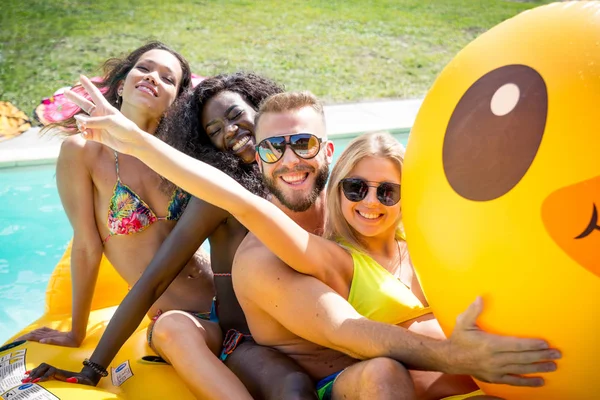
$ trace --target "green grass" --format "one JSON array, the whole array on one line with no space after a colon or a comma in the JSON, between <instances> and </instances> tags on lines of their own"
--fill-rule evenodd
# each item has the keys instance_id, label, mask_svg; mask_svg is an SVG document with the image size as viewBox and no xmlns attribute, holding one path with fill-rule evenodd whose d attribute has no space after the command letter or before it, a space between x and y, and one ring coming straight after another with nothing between
<instances>
[{"instance_id":1,"label":"green grass","mask_svg":"<svg viewBox=\"0 0 600 400\"><path fill-rule=\"evenodd\" d=\"M95 75L106 58L125 54L150 39L160 39L178 50L189 60L194 72L204 76L239 70L251 70L268 76L284 84L290 90L309 89L329 103L373 99L422 97L437 75L459 50L481 33L519 12L551 1L463 0L309 0L305 1L183 0L3 0L0 15L0 100L11 101L28 113L44 98L57 88L74 83L80 73Z\"/></svg>"}]
</instances>

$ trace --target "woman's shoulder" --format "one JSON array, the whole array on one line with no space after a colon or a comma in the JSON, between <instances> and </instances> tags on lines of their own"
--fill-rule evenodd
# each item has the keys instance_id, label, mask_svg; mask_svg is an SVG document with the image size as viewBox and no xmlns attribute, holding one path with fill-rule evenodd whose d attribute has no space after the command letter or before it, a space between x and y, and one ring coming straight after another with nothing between
<instances>
[{"instance_id":1,"label":"woman's shoulder","mask_svg":"<svg viewBox=\"0 0 600 400\"><path fill-rule=\"evenodd\" d=\"M59 157L69 156L71 157L75 156L84 157L96 157L101 154L104 149L109 149L105 146L96 142L86 140L79 135L72 135L65 138L62 142Z\"/></svg>"},{"instance_id":2,"label":"woman's shoulder","mask_svg":"<svg viewBox=\"0 0 600 400\"><path fill-rule=\"evenodd\" d=\"M352 241L345 238L344 238L339 237L334 240L338 245L340 247L345 250L345 251L351 255L357 255L366 254L365 250L361 248L361 246L357 243L353 243Z\"/></svg>"},{"instance_id":3,"label":"woman's shoulder","mask_svg":"<svg viewBox=\"0 0 600 400\"><path fill-rule=\"evenodd\" d=\"M113 153L113 150L104 145L96 142L86 140L79 135L72 135L65 138L62 142L58 158L59 160L76 160L85 165L92 166L97 165L98 160Z\"/></svg>"}]
</instances>

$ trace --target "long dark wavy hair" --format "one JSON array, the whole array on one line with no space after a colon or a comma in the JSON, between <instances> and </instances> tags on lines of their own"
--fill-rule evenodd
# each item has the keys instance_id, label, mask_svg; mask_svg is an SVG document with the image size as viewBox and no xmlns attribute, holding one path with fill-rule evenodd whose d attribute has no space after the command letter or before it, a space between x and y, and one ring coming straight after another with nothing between
<instances>
[{"instance_id":1,"label":"long dark wavy hair","mask_svg":"<svg viewBox=\"0 0 600 400\"><path fill-rule=\"evenodd\" d=\"M226 173L252 192L263 197L266 193L256 163L246 164L238 157L230 153L221 151L213 145L204 129L201 121L203 108L207 101L221 92L226 91L238 93L253 109L258 110L260 103L268 97L284 91L283 87L269 79L253 73L239 72L231 74L223 74L208 78L201 82L191 91L181 96L171 108L159 126L157 132L158 137L177 149L197 159L201 160Z\"/></svg>"},{"instance_id":2,"label":"long dark wavy hair","mask_svg":"<svg viewBox=\"0 0 600 400\"><path fill-rule=\"evenodd\" d=\"M123 81L142 55L149 51L157 49L167 51L177 58L182 68L182 79L178 87L177 97L188 91L191 86L191 70L189 64L185 58L177 52L161 42L157 41L152 41L138 48L123 58L111 58L104 62L102 68L103 72L101 81L94 83L100 90L104 92L104 96L112 106L120 110L120 106L117 102L118 96L118 88L121 81ZM45 132L58 127L61 132L68 135L77 133L76 122L75 118L73 117L56 123L50 124L43 128L41 132ZM80 108L73 115L83 112ZM81 86L77 84L74 89Z\"/></svg>"}]
</instances>

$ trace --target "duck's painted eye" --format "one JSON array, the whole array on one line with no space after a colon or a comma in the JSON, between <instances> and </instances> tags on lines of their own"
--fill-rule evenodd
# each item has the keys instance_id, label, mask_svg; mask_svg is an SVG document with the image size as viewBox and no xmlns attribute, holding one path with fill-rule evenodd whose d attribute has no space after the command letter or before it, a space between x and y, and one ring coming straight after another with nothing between
<instances>
[{"instance_id":1,"label":"duck's painted eye","mask_svg":"<svg viewBox=\"0 0 600 400\"><path fill-rule=\"evenodd\" d=\"M526 65L508 65L489 72L474 83L464 94L454 110L447 127L443 145L443 166L448 181L457 194L465 198L476 201L487 201L500 197L515 187L525 174L536 156L545 130L548 107L548 98L546 84L538 72Z\"/></svg>"}]
</instances>

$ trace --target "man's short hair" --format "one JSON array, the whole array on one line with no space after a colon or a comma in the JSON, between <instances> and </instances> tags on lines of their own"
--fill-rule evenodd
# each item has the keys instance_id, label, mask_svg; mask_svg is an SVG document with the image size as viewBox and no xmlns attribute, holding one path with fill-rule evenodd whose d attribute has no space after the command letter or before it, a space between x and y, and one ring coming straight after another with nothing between
<instances>
[{"instance_id":1,"label":"man's short hair","mask_svg":"<svg viewBox=\"0 0 600 400\"><path fill-rule=\"evenodd\" d=\"M259 119L262 114L271 112L276 113L298 110L305 107L312 107L322 118L325 124L325 119L323 106L319 99L315 95L308 91L301 91L299 92L286 92L273 95L264 100L261 104L255 118L255 126L258 126Z\"/></svg>"}]
</instances>

